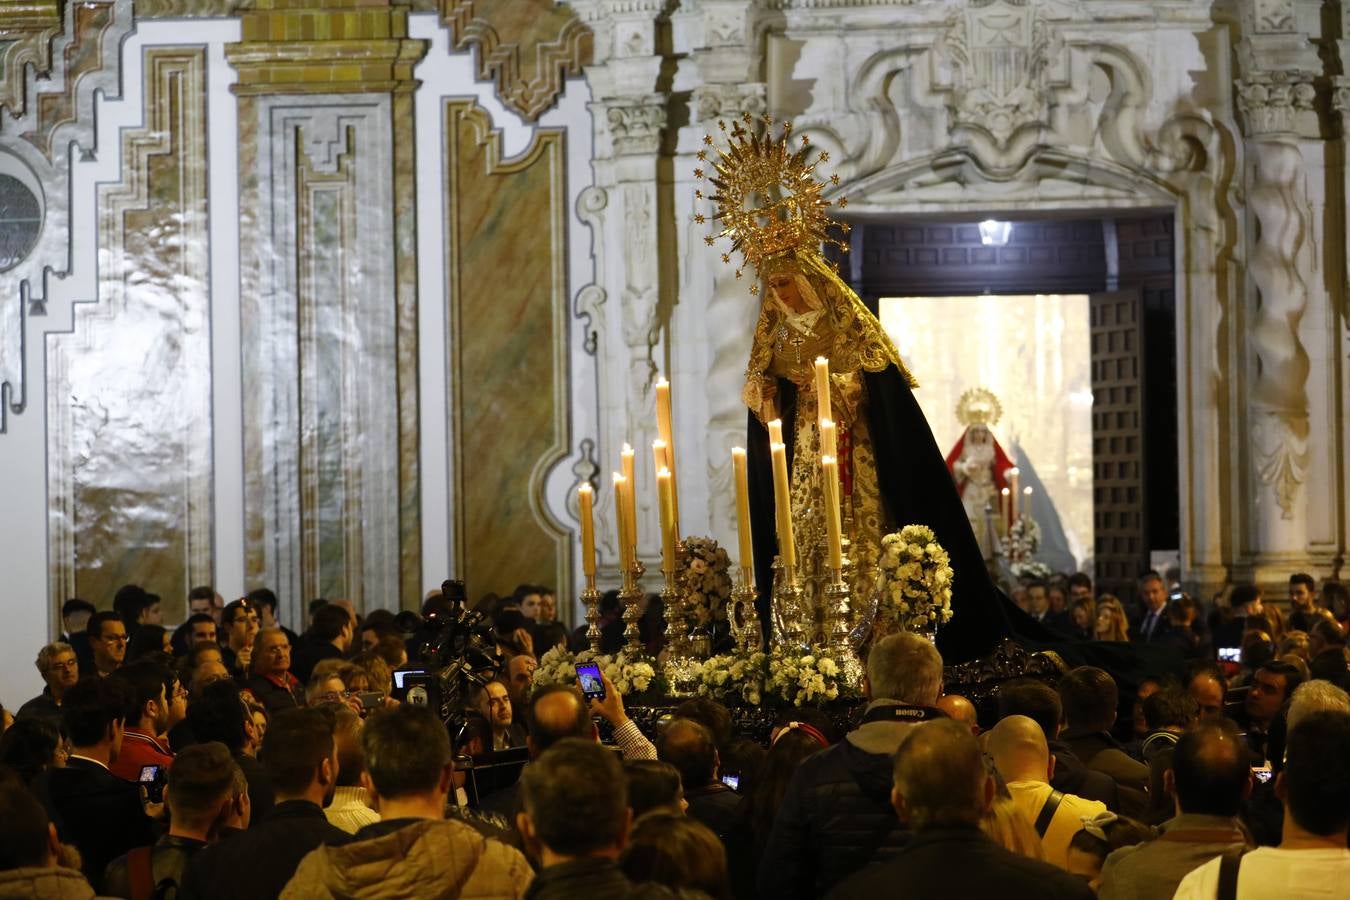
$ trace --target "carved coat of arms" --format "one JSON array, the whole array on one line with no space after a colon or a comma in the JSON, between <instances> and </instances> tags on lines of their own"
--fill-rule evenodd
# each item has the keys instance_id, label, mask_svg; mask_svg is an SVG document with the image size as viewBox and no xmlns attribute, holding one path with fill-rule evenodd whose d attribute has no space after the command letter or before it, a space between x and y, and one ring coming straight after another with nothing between
<instances>
[{"instance_id":1,"label":"carved coat of arms","mask_svg":"<svg viewBox=\"0 0 1350 900\"><path fill-rule=\"evenodd\" d=\"M942 46L945 65L952 80L949 107L952 114L952 132L966 127L986 132L1000 149L1005 149L1016 134L1025 128L1046 126L1050 101L1048 71L1060 47L1053 26L1039 16L1024 0L997 0L981 3L977 0L951 18Z\"/></svg>"}]
</instances>

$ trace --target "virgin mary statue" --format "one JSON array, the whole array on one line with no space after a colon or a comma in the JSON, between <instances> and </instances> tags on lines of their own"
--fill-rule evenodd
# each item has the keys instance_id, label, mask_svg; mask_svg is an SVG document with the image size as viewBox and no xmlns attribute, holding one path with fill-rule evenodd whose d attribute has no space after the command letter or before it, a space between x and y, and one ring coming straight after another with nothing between
<instances>
[{"instance_id":1,"label":"virgin mary statue","mask_svg":"<svg viewBox=\"0 0 1350 900\"><path fill-rule=\"evenodd\" d=\"M812 149L803 138L799 150L792 149L788 125L778 139L734 125L728 150L719 150L710 175L721 232L755 269L759 279L749 290L761 300L743 396L749 411L747 448L758 604L766 634L777 544L768 422L781 419L790 472L794 523L821 515L818 487L820 446L814 368L817 356L829 360L831 412L836 424L841 483L841 515L852 544L850 553L862 581L872 576L882 535L908 524L928 524L949 555L953 571L953 618L937 635L944 660L959 661L984 655L1009 631L1008 602L990 579L960 496L912 391L917 386L876 317L820 254L831 224L814 167L829 159L824 152L811 162ZM820 534L810 521L802 521L798 534Z\"/></svg>"}]
</instances>

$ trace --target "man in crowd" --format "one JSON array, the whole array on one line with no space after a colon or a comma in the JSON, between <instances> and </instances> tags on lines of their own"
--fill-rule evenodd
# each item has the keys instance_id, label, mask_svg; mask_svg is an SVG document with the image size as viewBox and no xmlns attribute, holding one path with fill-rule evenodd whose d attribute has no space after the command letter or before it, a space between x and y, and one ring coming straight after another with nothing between
<instances>
[{"instance_id":1,"label":"man in crowd","mask_svg":"<svg viewBox=\"0 0 1350 900\"><path fill-rule=\"evenodd\" d=\"M1310 631L1316 621L1325 617L1318 604L1314 578L1306 573L1295 573L1289 577L1289 596L1291 611L1287 625L1290 630Z\"/></svg>"},{"instance_id":2,"label":"man in crowd","mask_svg":"<svg viewBox=\"0 0 1350 900\"><path fill-rule=\"evenodd\" d=\"M1266 761L1267 738L1272 722L1302 680L1298 669L1291 664L1280 660L1272 660L1263 664L1255 671L1238 720L1246 733L1249 746L1258 763Z\"/></svg>"},{"instance_id":3,"label":"man in crowd","mask_svg":"<svg viewBox=\"0 0 1350 900\"><path fill-rule=\"evenodd\" d=\"M1138 642L1151 643L1166 643L1166 638L1172 627L1167 615L1168 599L1166 586L1160 574L1151 570L1142 577L1139 584L1144 606L1143 614L1132 630L1131 639Z\"/></svg>"},{"instance_id":4,"label":"man in crowd","mask_svg":"<svg viewBox=\"0 0 1350 900\"><path fill-rule=\"evenodd\" d=\"M1054 790L1049 783L1054 764L1042 729L1036 722L1024 716L1012 715L1001 720L989 733L988 751L1020 811L1041 837L1047 862L1067 870L1069 842L1080 829L1084 817L1091 818L1107 810L1104 804Z\"/></svg>"},{"instance_id":5,"label":"man in crowd","mask_svg":"<svg viewBox=\"0 0 1350 900\"><path fill-rule=\"evenodd\" d=\"M354 834L362 828L379 821L381 817L370 806L370 799L361 781L366 768L360 740L363 724L361 716L343 702L324 704L333 711L335 722L335 740L338 757L337 784L332 802L324 811L330 823L350 834Z\"/></svg>"},{"instance_id":6,"label":"man in crowd","mask_svg":"<svg viewBox=\"0 0 1350 900\"><path fill-rule=\"evenodd\" d=\"M23 704L18 710L17 717L39 716L59 725L61 705L66 692L79 681L79 665L76 652L69 643L55 642L42 647L37 657L36 666L46 684L41 694Z\"/></svg>"},{"instance_id":7,"label":"man in crowd","mask_svg":"<svg viewBox=\"0 0 1350 900\"><path fill-rule=\"evenodd\" d=\"M1077 572L1070 575L1067 581L1068 598L1070 605L1082 599L1093 600L1094 596L1092 578L1085 573Z\"/></svg>"},{"instance_id":8,"label":"man in crowd","mask_svg":"<svg viewBox=\"0 0 1350 900\"><path fill-rule=\"evenodd\" d=\"M1280 847L1261 847L1241 857L1232 851L1192 871L1180 883L1174 900L1215 900L1223 883L1234 883L1236 900L1278 897L1287 900L1339 896L1350 881L1350 852L1347 848L1347 837L1350 832L1350 714L1338 711L1318 711L1298 720L1289 731L1285 768L1276 778L1276 793L1285 808Z\"/></svg>"},{"instance_id":9,"label":"man in crowd","mask_svg":"<svg viewBox=\"0 0 1350 900\"><path fill-rule=\"evenodd\" d=\"M821 897L845 877L878 858L889 858L907 839L907 833L891 803L891 759L902 738L918 721L941 716L934 708L941 691L942 659L931 642L910 633L898 633L879 640L869 653L864 687L869 703L861 725L838 743L804 761L791 778L761 861L757 883L761 896L783 898Z\"/></svg>"},{"instance_id":10,"label":"man in crowd","mask_svg":"<svg viewBox=\"0 0 1350 900\"><path fill-rule=\"evenodd\" d=\"M346 608L336 603L329 603L319 609L313 617L313 623L294 649L292 671L300 682L307 683L316 664L326 659L345 657L350 648L355 634L353 618Z\"/></svg>"},{"instance_id":11,"label":"man in crowd","mask_svg":"<svg viewBox=\"0 0 1350 900\"><path fill-rule=\"evenodd\" d=\"M257 821L271 811L275 801L270 776L257 759L261 738L234 682L227 678L203 684L194 689L186 725L197 742L217 741L225 745L247 780L253 820Z\"/></svg>"},{"instance_id":12,"label":"man in crowd","mask_svg":"<svg viewBox=\"0 0 1350 900\"><path fill-rule=\"evenodd\" d=\"M1037 621L1045 623L1051 612L1048 589L1048 585L1043 581L1037 580L1026 584L1026 610L1031 617Z\"/></svg>"},{"instance_id":13,"label":"man in crowd","mask_svg":"<svg viewBox=\"0 0 1350 900\"><path fill-rule=\"evenodd\" d=\"M245 683L246 688L261 703L270 715L281 710L295 708L303 704L304 693L302 683L291 672L291 646L283 631L270 629L259 632L255 642L253 673Z\"/></svg>"},{"instance_id":14,"label":"man in crowd","mask_svg":"<svg viewBox=\"0 0 1350 900\"><path fill-rule=\"evenodd\" d=\"M515 726L513 706L506 685L500 681L494 680L483 687L479 694L479 710L487 720L491 728L493 741L491 749L495 751L504 750L524 744L525 728Z\"/></svg>"},{"instance_id":15,"label":"man in crowd","mask_svg":"<svg viewBox=\"0 0 1350 900\"><path fill-rule=\"evenodd\" d=\"M980 822L992 804L996 789L994 780L987 771L976 739L960 724L946 719L921 723L904 737L895 758L892 800L896 813L915 831L911 841L894 858L853 875L828 896L842 900L896 896L978 898L1089 900L1095 895L1085 882L1042 862L1021 856L996 845L980 830ZM1035 722L1024 721L1039 733Z\"/></svg>"},{"instance_id":16,"label":"man in crowd","mask_svg":"<svg viewBox=\"0 0 1350 900\"><path fill-rule=\"evenodd\" d=\"M1175 816L1162 825L1164 839L1115 850L1104 863L1099 890L1100 900L1149 900L1156 897L1171 897L1182 879L1192 870L1215 857L1248 844L1238 816L1243 802L1250 794L1254 782L1245 745L1231 723L1218 721L1197 725L1182 735L1172 751L1172 765L1165 777L1166 790L1173 801Z\"/></svg>"},{"instance_id":17,"label":"man in crowd","mask_svg":"<svg viewBox=\"0 0 1350 900\"><path fill-rule=\"evenodd\" d=\"M138 782L144 766L159 766L165 776L174 757L165 740L171 721L172 692L180 689L175 678L159 664L148 660L138 660L120 669L112 676L125 686L127 702L124 708L125 726L120 750L110 767L112 774L127 781Z\"/></svg>"},{"instance_id":18,"label":"man in crowd","mask_svg":"<svg viewBox=\"0 0 1350 900\"><path fill-rule=\"evenodd\" d=\"M447 799L454 781L453 751L444 724L426 707L402 706L372 713L361 732L361 746L367 765L361 781L381 820L357 831L350 843L317 848L304 858L282 895L287 900L347 897L441 897L451 883L460 897L523 897L532 877L529 864L518 850L485 838L464 822L444 819Z\"/></svg>"},{"instance_id":19,"label":"man in crowd","mask_svg":"<svg viewBox=\"0 0 1350 900\"><path fill-rule=\"evenodd\" d=\"M1225 699L1227 690L1227 681L1222 672L1212 665L1206 665L1195 670L1187 682L1187 691L1197 704L1199 721L1215 720L1224 718Z\"/></svg>"},{"instance_id":20,"label":"man in crowd","mask_svg":"<svg viewBox=\"0 0 1350 900\"><path fill-rule=\"evenodd\" d=\"M18 777L11 772L0 770L0 898L59 898L63 900L92 900L94 893L81 871L61 865L61 849L56 830L43 807Z\"/></svg>"},{"instance_id":21,"label":"man in crowd","mask_svg":"<svg viewBox=\"0 0 1350 900\"><path fill-rule=\"evenodd\" d=\"M84 873L97 889L108 862L132 848L152 844L155 835L138 786L114 776L109 769L120 753L127 700L125 685L118 679L89 678L77 684L66 693L62 711L64 725L72 748L66 767L45 770L34 788L43 801L63 840L79 849Z\"/></svg>"},{"instance_id":22,"label":"man in crowd","mask_svg":"<svg viewBox=\"0 0 1350 900\"><path fill-rule=\"evenodd\" d=\"M245 832L199 852L189 864L183 883L183 900L216 898L275 897L281 892L306 854L323 843L340 843L347 834L331 825L324 816L323 807L331 798L336 785L337 765L333 714L321 709L297 709L280 711L270 722L262 750L262 761L276 793L276 806L260 817Z\"/></svg>"},{"instance_id":23,"label":"man in crowd","mask_svg":"<svg viewBox=\"0 0 1350 900\"><path fill-rule=\"evenodd\" d=\"M1040 725L1055 762L1050 783L1055 790L1104 803L1109 810L1119 811L1119 790L1113 779L1103 773L1089 769L1059 737L1062 726L1062 708L1058 693L1049 685L1037 679L1022 678L1009 681L1000 686L998 696L998 715L1000 720L1014 714L1028 717Z\"/></svg>"},{"instance_id":24,"label":"man in crowd","mask_svg":"<svg viewBox=\"0 0 1350 900\"><path fill-rule=\"evenodd\" d=\"M1061 737L1083 763L1090 769L1104 773L1115 781L1120 792L1122 813L1139 817L1147 807L1146 791L1149 778L1149 768L1131 757L1110 733L1117 715L1118 695L1116 684L1109 674L1099 668L1084 666L1072 670L1062 678L1058 687L1065 721Z\"/></svg>"},{"instance_id":25,"label":"man in crowd","mask_svg":"<svg viewBox=\"0 0 1350 900\"><path fill-rule=\"evenodd\" d=\"M540 870L526 896L532 900L573 900L577 898L626 898L633 889L615 862L627 842L631 818L622 766L615 755L591 740L564 738L528 766L521 777L522 812L517 815L517 825L530 855L538 862Z\"/></svg>"},{"instance_id":26,"label":"man in crowd","mask_svg":"<svg viewBox=\"0 0 1350 900\"><path fill-rule=\"evenodd\" d=\"M508 659L506 665L506 685L513 708L518 710L525 709L529 704L533 681L533 675L537 667L537 661L533 656L526 654L517 654Z\"/></svg>"},{"instance_id":27,"label":"man in crowd","mask_svg":"<svg viewBox=\"0 0 1350 900\"><path fill-rule=\"evenodd\" d=\"M128 638L127 626L116 613L109 611L94 613L89 620L88 629L93 665L92 671L97 673L99 677L106 677L122 665L126 654Z\"/></svg>"},{"instance_id":28,"label":"man in crowd","mask_svg":"<svg viewBox=\"0 0 1350 900\"><path fill-rule=\"evenodd\" d=\"M724 841L736 825L740 796L717 778L720 761L712 733L704 725L691 720L678 718L668 724L657 745L658 759L671 763L679 771L688 815L702 822Z\"/></svg>"},{"instance_id":29,"label":"man in crowd","mask_svg":"<svg viewBox=\"0 0 1350 900\"><path fill-rule=\"evenodd\" d=\"M238 788L243 777L223 744L212 742L187 747L172 762L170 770L171 787L165 787L165 802L171 812L169 830L150 848L137 848L108 865L103 884L103 893L113 897L133 898L136 882L152 885L158 897L176 896L189 861L198 851L217 838L222 827L233 823L247 828L249 812L247 791Z\"/></svg>"},{"instance_id":30,"label":"man in crowd","mask_svg":"<svg viewBox=\"0 0 1350 900\"><path fill-rule=\"evenodd\" d=\"M252 590L246 595L246 599L253 603L260 613L261 621L261 627L267 629L281 629L293 646L298 642L298 636L288 628L281 624L276 615L278 600L275 594L271 589L264 587Z\"/></svg>"},{"instance_id":31,"label":"man in crowd","mask_svg":"<svg viewBox=\"0 0 1350 900\"><path fill-rule=\"evenodd\" d=\"M257 612L250 603L244 600L236 600L225 606L221 615L221 648L225 664L236 677L246 678L251 669L253 646L256 637L260 630L260 620Z\"/></svg>"},{"instance_id":32,"label":"man in crowd","mask_svg":"<svg viewBox=\"0 0 1350 900\"><path fill-rule=\"evenodd\" d=\"M222 611L225 604L222 597L210 586L198 586L191 589L188 596L189 614L209 614L219 624L222 619Z\"/></svg>"}]
</instances>

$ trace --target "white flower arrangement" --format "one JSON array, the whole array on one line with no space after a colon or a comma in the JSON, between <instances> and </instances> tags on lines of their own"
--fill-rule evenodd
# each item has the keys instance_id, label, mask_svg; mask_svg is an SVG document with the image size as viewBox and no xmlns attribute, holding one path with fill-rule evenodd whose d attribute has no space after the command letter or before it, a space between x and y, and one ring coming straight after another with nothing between
<instances>
[{"instance_id":1,"label":"white flower arrangement","mask_svg":"<svg viewBox=\"0 0 1350 900\"><path fill-rule=\"evenodd\" d=\"M684 541L684 548L679 575L682 599L693 620L691 625L704 628L716 622L726 621L727 605L733 587L730 575L730 559L726 551L711 537L687 537Z\"/></svg>"},{"instance_id":2,"label":"white flower arrangement","mask_svg":"<svg viewBox=\"0 0 1350 900\"><path fill-rule=\"evenodd\" d=\"M937 541L933 529L923 525L906 525L899 531L885 535L882 540L876 600L878 623L883 631L892 630L891 626L906 630L934 629L952 618L951 606L953 573L948 554Z\"/></svg>"},{"instance_id":3,"label":"white flower arrangement","mask_svg":"<svg viewBox=\"0 0 1350 900\"><path fill-rule=\"evenodd\" d=\"M698 694L723 702L742 702L756 707L762 703L767 660L767 655L759 650L748 654L731 654L714 656L701 663L696 677Z\"/></svg>"},{"instance_id":4,"label":"white flower arrangement","mask_svg":"<svg viewBox=\"0 0 1350 900\"><path fill-rule=\"evenodd\" d=\"M630 657L624 650L615 655L595 654L589 649L573 654L561 645L549 650L541 657L533 675L533 686L538 687L554 684L576 684L576 664L592 662L597 664L603 673L623 696L646 693L651 690L660 690L663 683L661 676L652 660L640 657Z\"/></svg>"},{"instance_id":5,"label":"white flower arrangement","mask_svg":"<svg viewBox=\"0 0 1350 900\"><path fill-rule=\"evenodd\" d=\"M1030 516L1021 515L1010 526L1005 542L1005 555L1013 564L1029 562L1041 548L1041 528Z\"/></svg>"},{"instance_id":6,"label":"white flower arrangement","mask_svg":"<svg viewBox=\"0 0 1350 900\"><path fill-rule=\"evenodd\" d=\"M805 654L775 650L769 656L767 677L764 687L765 696L782 704L799 707L830 702L841 698L850 699L857 697L857 687L843 676L843 668L840 663L828 657L810 653Z\"/></svg>"}]
</instances>

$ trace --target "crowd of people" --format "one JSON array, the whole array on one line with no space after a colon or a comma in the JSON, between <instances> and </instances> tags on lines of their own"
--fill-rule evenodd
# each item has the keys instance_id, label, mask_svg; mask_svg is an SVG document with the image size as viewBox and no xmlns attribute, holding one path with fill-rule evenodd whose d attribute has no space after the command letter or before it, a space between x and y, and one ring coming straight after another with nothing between
<instances>
[{"instance_id":1,"label":"crowd of people","mask_svg":"<svg viewBox=\"0 0 1350 900\"><path fill-rule=\"evenodd\" d=\"M106 612L74 599L63 608L63 638L38 650L36 664L47 687L0 720L0 898L614 898L1019 897L1186 898L1332 897L1350 883L1350 686L1339 587L1294 575L1287 622L1252 589L1237 585L1208 613L1152 572L1141 581L1138 607L1094 595L1087 580L1021 586L1016 599L1046 624L1113 622L1100 638L1172 644L1190 664L1185 672L1127 682L1091 665L1070 669L1055 680L1014 677L983 698L943 694L943 659L929 640L902 632L873 641L865 657L865 702L847 718L810 708L786 710L769 737L738 733L731 710L707 698L686 699L648 735L628 716L623 695L602 675L603 697L586 697L574 685L534 685L538 657L551 647L584 638L558 623L554 592L532 584L484 602L497 654L450 727L430 707L397 701L393 673L416 666L426 628L448 601L433 591L420 617L377 611L360 617L346 601L316 601L300 634L276 621L277 598L264 589L227 604L209 587L192 591L187 621L170 632L160 622L159 597L124 587ZM518 756L511 780L476 780L481 766Z\"/></svg>"}]
</instances>

